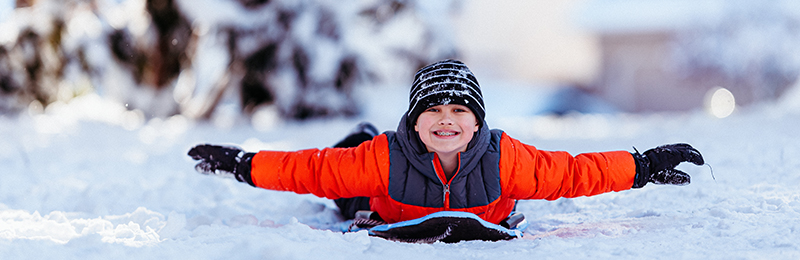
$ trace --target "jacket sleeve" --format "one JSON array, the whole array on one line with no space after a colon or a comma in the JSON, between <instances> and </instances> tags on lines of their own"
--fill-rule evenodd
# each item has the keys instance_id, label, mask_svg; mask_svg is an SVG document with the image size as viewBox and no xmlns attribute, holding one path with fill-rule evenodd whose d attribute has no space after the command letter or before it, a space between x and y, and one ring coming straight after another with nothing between
<instances>
[{"instance_id":1,"label":"jacket sleeve","mask_svg":"<svg viewBox=\"0 0 800 260\"><path fill-rule=\"evenodd\" d=\"M631 153L624 151L617 151L593 153L585 153L573 156L566 152L541 151L532 146L524 144L504 134L501 139L501 155L500 166L501 178L506 196L515 199L542 199L553 200L564 197L590 196L613 191L631 190L637 169Z\"/></svg>"},{"instance_id":2,"label":"jacket sleeve","mask_svg":"<svg viewBox=\"0 0 800 260\"><path fill-rule=\"evenodd\" d=\"M251 177L255 186L271 190L290 191L302 194L310 193L314 195L331 199L362 196L373 197L380 196L386 193L387 189L389 165L389 154L387 136L382 134L353 148L336 148L312 149L288 152L270 151L260 151L253 158L251 165Z\"/></svg>"}]
</instances>

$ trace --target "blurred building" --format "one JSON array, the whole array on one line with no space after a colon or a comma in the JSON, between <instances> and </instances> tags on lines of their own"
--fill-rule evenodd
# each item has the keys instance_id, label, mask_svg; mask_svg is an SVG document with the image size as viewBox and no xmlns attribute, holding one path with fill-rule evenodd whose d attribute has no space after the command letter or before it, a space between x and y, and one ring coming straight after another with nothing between
<instances>
[{"instance_id":1,"label":"blurred building","mask_svg":"<svg viewBox=\"0 0 800 260\"><path fill-rule=\"evenodd\" d=\"M585 92L598 96L620 110L629 112L690 110L702 107L709 92L719 87L730 89L739 105L777 98L795 82L800 65L800 36L795 24L800 24L798 4L789 1L655 0L650 1L610 0L522 1L469 1L460 15L458 40L466 60L474 66L480 75L483 69L488 75L526 82L565 86L577 86Z\"/></svg>"},{"instance_id":2,"label":"blurred building","mask_svg":"<svg viewBox=\"0 0 800 260\"><path fill-rule=\"evenodd\" d=\"M740 105L777 99L787 89L795 83L800 67L799 51L800 37L797 27L800 7L795 1L729 1L715 0L693 1L621 1L593 0L584 7L582 25L597 34L602 58L599 75L594 86L601 96L623 110L635 112L643 111L686 110L702 107L711 92L721 87L729 90Z\"/></svg>"},{"instance_id":3,"label":"blurred building","mask_svg":"<svg viewBox=\"0 0 800 260\"><path fill-rule=\"evenodd\" d=\"M580 21L582 27L596 35L601 59L598 76L592 84L595 93L622 110L633 112L646 111L685 110L702 107L704 97L707 91L723 83L710 74L695 78L685 78L675 67L673 62L675 43L680 32L691 28L699 17L706 17L708 9L693 9L692 6L680 1L665 5L663 1L645 2L623 1L593 1L587 3L579 12L583 14Z\"/></svg>"}]
</instances>

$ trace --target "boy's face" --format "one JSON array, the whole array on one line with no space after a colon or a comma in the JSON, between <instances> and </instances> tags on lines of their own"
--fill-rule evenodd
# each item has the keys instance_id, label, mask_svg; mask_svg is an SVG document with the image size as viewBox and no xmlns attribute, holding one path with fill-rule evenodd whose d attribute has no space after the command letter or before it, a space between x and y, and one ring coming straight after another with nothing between
<instances>
[{"instance_id":1,"label":"boy's face","mask_svg":"<svg viewBox=\"0 0 800 260\"><path fill-rule=\"evenodd\" d=\"M479 128L474 114L468 107L461 105L450 104L448 105L440 105L429 108L420 114L415 125L415 131L417 131L421 140L426 146L429 152L434 152L444 154L462 152L466 151L467 146L474 134Z\"/></svg>"}]
</instances>

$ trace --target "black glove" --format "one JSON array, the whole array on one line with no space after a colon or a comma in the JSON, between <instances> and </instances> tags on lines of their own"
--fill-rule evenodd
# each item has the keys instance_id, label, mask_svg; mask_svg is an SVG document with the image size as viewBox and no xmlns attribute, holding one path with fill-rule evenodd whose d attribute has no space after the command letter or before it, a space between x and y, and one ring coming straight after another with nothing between
<instances>
[{"instance_id":1,"label":"black glove","mask_svg":"<svg viewBox=\"0 0 800 260\"><path fill-rule=\"evenodd\" d=\"M195 160L201 160L195 167L198 172L209 175L216 175L224 177L232 177L241 182L246 182L251 185L255 186L252 181L250 172L251 168L251 163L254 153L244 153L239 147L232 147L203 144L193 147L187 154Z\"/></svg>"},{"instance_id":2,"label":"black glove","mask_svg":"<svg viewBox=\"0 0 800 260\"><path fill-rule=\"evenodd\" d=\"M660 146L646 151L641 155L638 151L633 154L636 164L636 176L632 188L640 188L644 186L649 182L660 184L685 185L690 183L690 177L687 173L674 169L680 162L690 162L696 165L704 165L704 160L700 152L688 144L678 143L680 144L673 144Z\"/></svg>"}]
</instances>

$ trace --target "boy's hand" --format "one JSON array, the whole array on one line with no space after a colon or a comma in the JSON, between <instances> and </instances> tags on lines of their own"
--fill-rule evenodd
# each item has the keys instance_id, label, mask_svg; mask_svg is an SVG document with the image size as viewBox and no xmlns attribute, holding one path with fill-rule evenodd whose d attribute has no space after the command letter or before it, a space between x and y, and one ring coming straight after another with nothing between
<instances>
[{"instance_id":1,"label":"boy's hand","mask_svg":"<svg viewBox=\"0 0 800 260\"><path fill-rule=\"evenodd\" d=\"M253 185L250 175L250 163L254 153L245 153L240 148L236 147L202 144L194 147L187 153L192 159L201 161L194 167L198 172L209 175L216 175L224 177L232 177L241 182L246 182Z\"/></svg>"},{"instance_id":2,"label":"boy's hand","mask_svg":"<svg viewBox=\"0 0 800 260\"><path fill-rule=\"evenodd\" d=\"M633 154L637 167L637 173L634 182L633 188L640 188L649 182L660 184L685 185L690 183L690 177L687 173L674 169L680 162L689 162L698 165L704 165L704 160L700 152L688 144L678 143L680 144L673 144L660 146L646 151L642 154L637 153Z\"/></svg>"}]
</instances>

